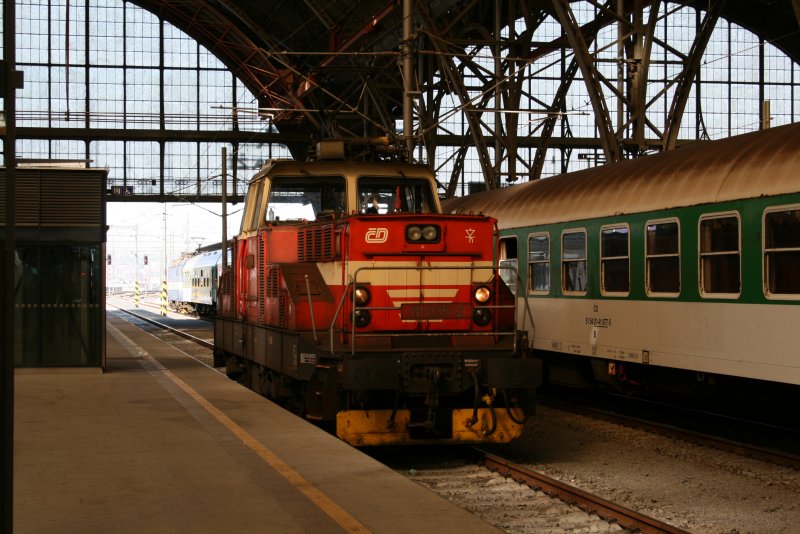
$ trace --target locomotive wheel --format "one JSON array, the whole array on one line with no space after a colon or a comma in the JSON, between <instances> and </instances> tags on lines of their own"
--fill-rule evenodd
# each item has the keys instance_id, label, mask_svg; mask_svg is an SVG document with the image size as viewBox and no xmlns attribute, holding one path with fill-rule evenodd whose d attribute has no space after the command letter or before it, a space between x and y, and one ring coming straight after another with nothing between
<instances>
[{"instance_id":1,"label":"locomotive wheel","mask_svg":"<svg viewBox=\"0 0 800 534\"><path fill-rule=\"evenodd\" d=\"M305 393L282 398L281 402L287 410L299 417L306 418L306 412Z\"/></svg>"},{"instance_id":2,"label":"locomotive wheel","mask_svg":"<svg viewBox=\"0 0 800 534\"><path fill-rule=\"evenodd\" d=\"M231 379L240 383L244 383L245 368L240 362L238 358L232 356L228 356L225 362L226 372L226 376Z\"/></svg>"}]
</instances>

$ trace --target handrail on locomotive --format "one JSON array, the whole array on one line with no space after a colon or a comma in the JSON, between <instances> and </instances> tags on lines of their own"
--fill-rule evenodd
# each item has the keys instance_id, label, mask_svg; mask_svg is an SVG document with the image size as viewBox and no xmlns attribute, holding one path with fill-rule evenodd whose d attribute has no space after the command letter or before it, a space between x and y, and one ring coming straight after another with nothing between
<instances>
[{"instance_id":1,"label":"handrail on locomotive","mask_svg":"<svg viewBox=\"0 0 800 534\"><path fill-rule=\"evenodd\" d=\"M360 267L354 271L353 276L341 298L329 330L330 338L330 354L335 354L334 340L337 332L335 326L347 297L351 299L350 333L351 337L350 348L351 355L355 354L355 341L357 336L370 337L382 336L386 333L357 332L356 327L355 314L358 309L365 310L380 310L402 312L402 306L381 307L377 306L357 306L354 288L358 285L358 274L363 271L380 271L395 270L402 271L415 270L421 272L435 270L463 270L468 269L472 272L476 270L492 270L495 283L500 280L499 271L501 269L513 271L519 288L520 278L517 266L500 263L495 263L490 266L476 266L472 265L468 267L458 266L402 266ZM502 331L497 328L498 322L492 322L495 327L492 331L469 332L471 333L449 331L426 331L424 336L451 336L456 334L466 336L512 336L513 342L513 352L520 350L518 333L525 330L525 322L529 317L533 328L533 315L528 303L527 294L522 299L523 310L520 315L519 305L517 298L510 304L478 305L473 308L491 310L514 309L514 329ZM419 332L393 333L394 337L413 336L420 336ZM313 318L313 308L310 301L311 313ZM521 315L523 324L519 325ZM345 333L341 330L337 333Z\"/></svg>"}]
</instances>

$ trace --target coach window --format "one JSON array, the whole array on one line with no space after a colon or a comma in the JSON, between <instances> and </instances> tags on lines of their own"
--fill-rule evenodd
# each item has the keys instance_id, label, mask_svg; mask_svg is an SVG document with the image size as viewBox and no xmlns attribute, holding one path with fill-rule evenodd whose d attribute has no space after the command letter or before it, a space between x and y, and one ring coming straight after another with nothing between
<instances>
[{"instance_id":1,"label":"coach window","mask_svg":"<svg viewBox=\"0 0 800 534\"><path fill-rule=\"evenodd\" d=\"M764 214L764 284L767 296L782 297L800 295L800 205L775 209L771 209Z\"/></svg>"},{"instance_id":2,"label":"coach window","mask_svg":"<svg viewBox=\"0 0 800 534\"><path fill-rule=\"evenodd\" d=\"M586 237L585 229L576 231L567 231L562 234L562 289L565 294L585 294L587 286Z\"/></svg>"},{"instance_id":3,"label":"coach window","mask_svg":"<svg viewBox=\"0 0 800 534\"><path fill-rule=\"evenodd\" d=\"M504 237L500 239L499 262L500 267L499 272L500 276L509 288L513 294L517 294L518 264L517 237Z\"/></svg>"},{"instance_id":4,"label":"coach window","mask_svg":"<svg viewBox=\"0 0 800 534\"><path fill-rule=\"evenodd\" d=\"M680 250L679 223L675 221L652 221L646 224L646 283L648 295L663 296L678 296L680 292Z\"/></svg>"},{"instance_id":5,"label":"coach window","mask_svg":"<svg viewBox=\"0 0 800 534\"><path fill-rule=\"evenodd\" d=\"M629 229L627 225L622 226L606 227L601 229L600 249L601 257L601 288L603 294L627 295L630 289L629 264Z\"/></svg>"},{"instance_id":6,"label":"coach window","mask_svg":"<svg viewBox=\"0 0 800 534\"><path fill-rule=\"evenodd\" d=\"M529 237L528 275L529 279L529 292L536 294L547 294L550 290L550 238L548 233L536 234Z\"/></svg>"},{"instance_id":7,"label":"coach window","mask_svg":"<svg viewBox=\"0 0 800 534\"><path fill-rule=\"evenodd\" d=\"M738 296L741 290L740 269L740 244L739 221L737 214L722 214L701 217L699 228L700 260L700 283L701 293L706 296L715 295Z\"/></svg>"}]
</instances>

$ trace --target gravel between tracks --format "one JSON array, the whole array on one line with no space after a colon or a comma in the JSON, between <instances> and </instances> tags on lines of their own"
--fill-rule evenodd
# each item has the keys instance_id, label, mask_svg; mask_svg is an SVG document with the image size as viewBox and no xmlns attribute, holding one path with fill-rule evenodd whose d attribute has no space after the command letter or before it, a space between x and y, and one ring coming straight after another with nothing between
<instances>
[{"instance_id":1,"label":"gravel between tracks","mask_svg":"<svg viewBox=\"0 0 800 534\"><path fill-rule=\"evenodd\" d=\"M713 534L798 532L800 528L800 472L768 463L595 419L541 406L522 439L494 451L548 475L691 532Z\"/></svg>"}]
</instances>

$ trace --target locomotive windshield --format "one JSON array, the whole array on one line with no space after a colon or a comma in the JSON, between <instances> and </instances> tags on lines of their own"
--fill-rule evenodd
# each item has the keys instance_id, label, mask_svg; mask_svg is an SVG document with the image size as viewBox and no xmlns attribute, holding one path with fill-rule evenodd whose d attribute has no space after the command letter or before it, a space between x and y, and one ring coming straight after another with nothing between
<instances>
[{"instance_id":1,"label":"locomotive windshield","mask_svg":"<svg viewBox=\"0 0 800 534\"><path fill-rule=\"evenodd\" d=\"M358 181L358 199L360 213L375 213L380 214L405 212L410 213L431 213L436 211L436 206L432 199L432 193L429 181L422 179L375 177L361 177Z\"/></svg>"},{"instance_id":2,"label":"locomotive windshield","mask_svg":"<svg viewBox=\"0 0 800 534\"><path fill-rule=\"evenodd\" d=\"M340 214L346 212L345 191L345 179L340 176L304 176L302 177L276 177L272 179L268 201L266 217L267 221L295 220L300 219L313 220L324 215Z\"/></svg>"}]
</instances>

